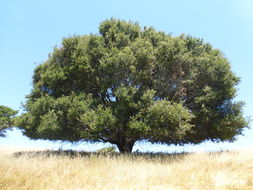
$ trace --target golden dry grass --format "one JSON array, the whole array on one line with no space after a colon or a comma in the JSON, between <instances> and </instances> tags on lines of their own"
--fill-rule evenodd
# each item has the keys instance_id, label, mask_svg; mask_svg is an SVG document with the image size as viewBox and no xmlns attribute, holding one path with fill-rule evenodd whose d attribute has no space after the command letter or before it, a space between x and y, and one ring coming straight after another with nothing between
<instances>
[{"instance_id":1,"label":"golden dry grass","mask_svg":"<svg viewBox=\"0 0 253 190\"><path fill-rule=\"evenodd\" d=\"M210 154L206 153L175 155L101 155L95 154L71 155L62 154L58 155L53 152L41 152L26 154L15 154L7 153L2 150L0 154L0 189L3 190L95 190L119 190L123 189L132 190L220 190L253 190L253 151L230 152L214 153Z\"/></svg>"}]
</instances>

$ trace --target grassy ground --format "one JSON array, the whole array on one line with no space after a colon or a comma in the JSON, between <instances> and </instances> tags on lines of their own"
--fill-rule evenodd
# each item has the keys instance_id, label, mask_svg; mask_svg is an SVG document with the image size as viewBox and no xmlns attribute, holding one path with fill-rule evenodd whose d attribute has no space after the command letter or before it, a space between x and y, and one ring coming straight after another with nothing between
<instances>
[{"instance_id":1,"label":"grassy ground","mask_svg":"<svg viewBox=\"0 0 253 190\"><path fill-rule=\"evenodd\" d=\"M112 154L100 154L84 153L78 154L74 152L41 151L33 152L29 151L21 152L12 151L0 148L0 189L3 190L96 190L119 190L123 189L132 190L158 190L162 189L167 190L253 190L253 151L210 153L165 155L139 154L128 155Z\"/></svg>"}]
</instances>

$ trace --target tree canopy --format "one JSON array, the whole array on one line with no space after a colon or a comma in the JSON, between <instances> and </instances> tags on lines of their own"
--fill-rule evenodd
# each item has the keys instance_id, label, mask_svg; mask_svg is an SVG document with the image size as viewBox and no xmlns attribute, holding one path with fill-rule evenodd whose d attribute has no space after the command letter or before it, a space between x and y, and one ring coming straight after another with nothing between
<instances>
[{"instance_id":1,"label":"tree canopy","mask_svg":"<svg viewBox=\"0 0 253 190\"><path fill-rule=\"evenodd\" d=\"M236 136L242 133L243 128L247 127L247 123L242 114L242 102L235 102L236 89L239 79L231 70L230 63L220 50L212 48L212 46L201 39L183 35L175 37L148 27L141 28L139 24L115 19L109 19L101 23L99 27L99 34L95 35L74 36L63 39L62 45L54 49L47 61L37 66L34 72L32 92L27 96L27 100L24 106L26 112L18 118L17 125L23 129L25 134L31 138L38 139L77 141L81 140L95 142L109 142L116 145L121 152L131 152L135 142L139 140L170 144L200 143L205 140L220 141L234 141Z\"/></svg>"},{"instance_id":2,"label":"tree canopy","mask_svg":"<svg viewBox=\"0 0 253 190\"><path fill-rule=\"evenodd\" d=\"M5 129L10 128L8 127L12 127L13 123L13 119L14 117L17 113L17 111L11 109L11 108L4 106L0 105L0 137L4 137L5 135Z\"/></svg>"}]
</instances>

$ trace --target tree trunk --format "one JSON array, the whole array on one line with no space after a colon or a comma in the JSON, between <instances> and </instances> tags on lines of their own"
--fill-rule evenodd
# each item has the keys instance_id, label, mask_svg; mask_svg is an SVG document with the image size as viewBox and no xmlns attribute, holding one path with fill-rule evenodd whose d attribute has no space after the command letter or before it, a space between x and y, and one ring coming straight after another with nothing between
<instances>
[{"instance_id":1,"label":"tree trunk","mask_svg":"<svg viewBox=\"0 0 253 190\"><path fill-rule=\"evenodd\" d=\"M128 142L121 143L123 142L119 143L118 142L117 146L120 152L123 153L131 153L132 151L133 145L134 147L134 142L126 143Z\"/></svg>"}]
</instances>

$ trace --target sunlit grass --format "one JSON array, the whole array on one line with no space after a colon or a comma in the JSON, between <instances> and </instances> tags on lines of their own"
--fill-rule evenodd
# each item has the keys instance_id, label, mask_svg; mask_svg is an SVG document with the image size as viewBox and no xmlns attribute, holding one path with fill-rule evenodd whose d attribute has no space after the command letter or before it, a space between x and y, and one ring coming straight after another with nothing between
<instances>
[{"instance_id":1,"label":"sunlit grass","mask_svg":"<svg viewBox=\"0 0 253 190\"><path fill-rule=\"evenodd\" d=\"M210 153L184 154L166 155L160 154L156 155L148 154L134 154L130 155L110 154L98 154L86 153L78 154L75 152L50 152L44 151L13 154L2 151L0 157L0 190L82 190L107 190L130 189L157 190L161 189L170 190L186 190L190 189L195 190L253 190L253 151Z\"/></svg>"}]
</instances>

